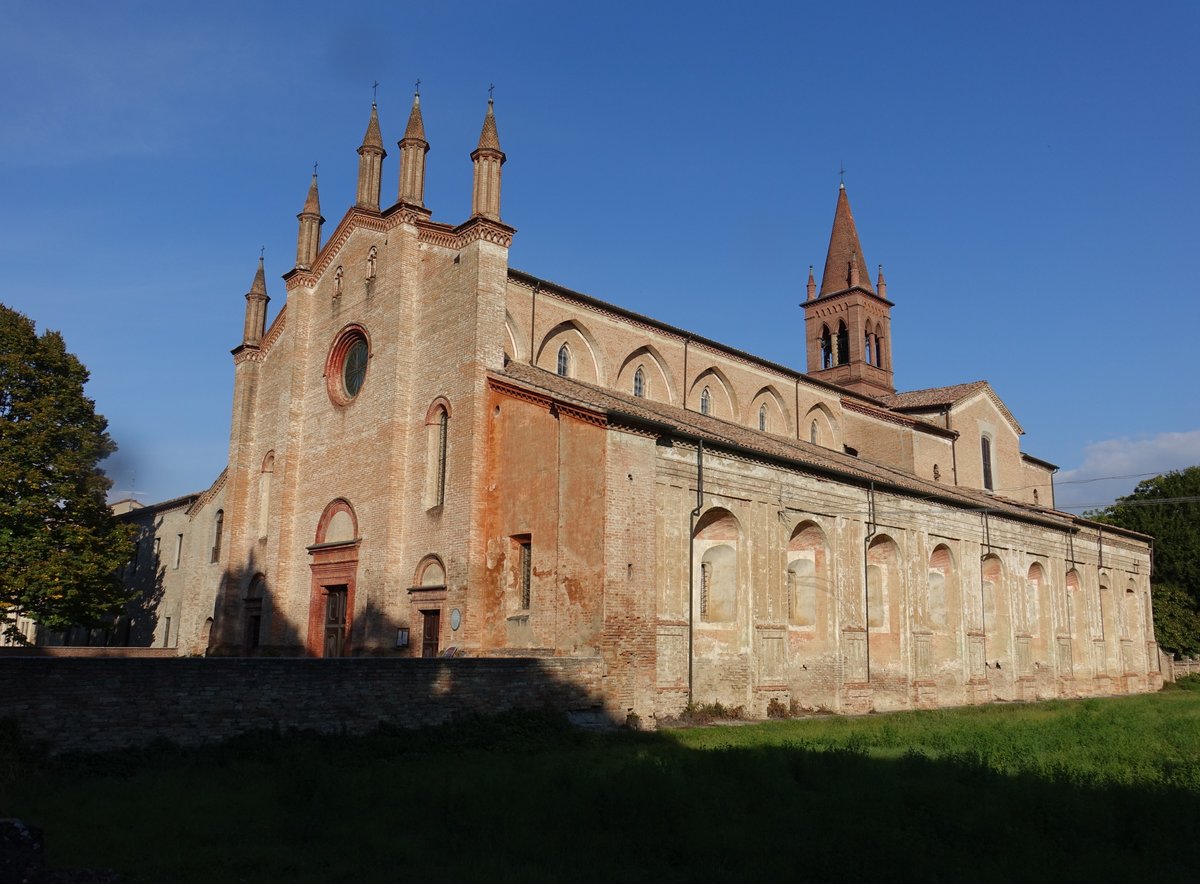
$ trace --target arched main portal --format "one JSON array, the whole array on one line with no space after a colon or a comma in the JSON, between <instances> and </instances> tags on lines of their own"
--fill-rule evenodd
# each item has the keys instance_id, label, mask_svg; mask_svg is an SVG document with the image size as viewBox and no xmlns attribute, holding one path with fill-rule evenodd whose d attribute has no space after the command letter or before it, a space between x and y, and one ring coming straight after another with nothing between
<instances>
[{"instance_id":1,"label":"arched main portal","mask_svg":"<svg viewBox=\"0 0 1200 884\"><path fill-rule=\"evenodd\" d=\"M318 523L314 544L307 548L313 560L310 564L312 575L309 622L306 651L310 656L333 657L345 656L351 647L352 617L360 541L356 515L348 501L338 498L327 505Z\"/></svg>"}]
</instances>

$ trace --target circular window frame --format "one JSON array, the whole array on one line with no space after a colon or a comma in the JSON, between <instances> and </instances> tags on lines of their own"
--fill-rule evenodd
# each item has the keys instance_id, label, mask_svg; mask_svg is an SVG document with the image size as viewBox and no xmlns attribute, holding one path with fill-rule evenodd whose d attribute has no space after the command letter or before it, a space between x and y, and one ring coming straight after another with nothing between
<instances>
[{"instance_id":1,"label":"circular window frame","mask_svg":"<svg viewBox=\"0 0 1200 884\"><path fill-rule=\"evenodd\" d=\"M365 328L356 323L345 326L336 336L327 356L324 375L329 397L334 405L342 407L349 405L358 399L366 383L373 352L370 337ZM366 345L366 361L362 382L355 393L351 394L346 390L344 376L347 359L351 350L359 341Z\"/></svg>"}]
</instances>

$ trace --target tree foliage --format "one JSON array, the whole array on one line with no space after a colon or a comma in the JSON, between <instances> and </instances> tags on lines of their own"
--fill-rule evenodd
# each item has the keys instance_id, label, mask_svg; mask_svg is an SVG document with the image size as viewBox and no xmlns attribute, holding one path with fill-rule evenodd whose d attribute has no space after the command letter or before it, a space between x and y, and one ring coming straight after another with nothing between
<instances>
[{"instance_id":1,"label":"tree foliage","mask_svg":"<svg viewBox=\"0 0 1200 884\"><path fill-rule=\"evenodd\" d=\"M1131 494L1120 498L1111 507L1088 516L1102 522L1154 536L1154 558L1152 588L1156 636L1164 649L1178 653L1200 654L1200 465L1169 472L1140 483Z\"/></svg>"},{"instance_id":2,"label":"tree foliage","mask_svg":"<svg viewBox=\"0 0 1200 884\"><path fill-rule=\"evenodd\" d=\"M116 521L105 502L110 483L97 464L116 449L106 432L107 423L83 392L89 372L67 349L60 333L49 331L37 336L32 320L0 304L0 489L0 631L19 640L14 621L21 614L50 629L98 625L106 615L117 613L130 596L119 581L118 570L131 557L133 529Z\"/></svg>"}]
</instances>

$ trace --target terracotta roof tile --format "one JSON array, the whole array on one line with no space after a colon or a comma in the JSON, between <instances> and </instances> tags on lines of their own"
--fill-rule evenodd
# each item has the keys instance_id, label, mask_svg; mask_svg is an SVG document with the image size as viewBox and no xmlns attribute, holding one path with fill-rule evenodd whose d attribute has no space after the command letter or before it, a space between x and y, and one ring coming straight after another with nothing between
<instances>
[{"instance_id":1,"label":"terracotta roof tile","mask_svg":"<svg viewBox=\"0 0 1200 884\"><path fill-rule=\"evenodd\" d=\"M982 380L962 384L897 393L880 398L889 407L895 409L911 409L931 408L951 405L987 386L987 382Z\"/></svg>"},{"instance_id":2,"label":"terracotta roof tile","mask_svg":"<svg viewBox=\"0 0 1200 884\"><path fill-rule=\"evenodd\" d=\"M990 511L1062 526L1074 518L1068 514L1049 512L1002 499L985 492L958 486L949 486L923 479L905 471L809 443L758 431L733 423L668 404L621 393L563 377L524 363L510 362L501 376L521 386L545 393L564 402L604 413L611 424L620 424L622 416L662 425L681 434L702 438L707 442L760 453L766 457L789 461L803 469L807 467L822 473L835 473L863 484L874 481L890 488L926 498L937 498L969 509Z\"/></svg>"}]
</instances>

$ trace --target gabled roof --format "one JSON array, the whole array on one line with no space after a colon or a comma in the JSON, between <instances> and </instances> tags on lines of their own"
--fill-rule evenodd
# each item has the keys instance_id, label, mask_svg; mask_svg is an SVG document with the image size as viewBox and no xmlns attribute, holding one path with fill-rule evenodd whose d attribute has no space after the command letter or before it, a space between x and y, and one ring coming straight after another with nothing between
<instances>
[{"instance_id":1,"label":"gabled roof","mask_svg":"<svg viewBox=\"0 0 1200 884\"><path fill-rule=\"evenodd\" d=\"M758 431L707 415L648 399L635 397L564 377L524 363L510 362L502 374L494 375L498 381L536 392L592 412L612 426L636 426L638 422L686 437L699 438L718 447L788 463L801 469L832 476L864 486L873 482L882 490L913 494L923 499L935 499L967 509L1000 513L1024 520L1066 528L1074 521L1071 515L1028 506L963 486L949 486L923 479L900 469L866 460L804 441Z\"/></svg>"},{"instance_id":2,"label":"gabled roof","mask_svg":"<svg viewBox=\"0 0 1200 884\"><path fill-rule=\"evenodd\" d=\"M988 382L981 380L967 383L892 394L881 398L885 405L896 410L938 408L952 405L986 386Z\"/></svg>"},{"instance_id":3,"label":"gabled roof","mask_svg":"<svg viewBox=\"0 0 1200 884\"><path fill-rule=\"evenodd\" d=\"M894 411L920 413L950 408L978 393L982 392L990 399L1000 413L1010 424L1018 435L1024 435L1024 430L1005 404L985 379L962 384L898 393L879 398L882 402Z\"/></svg>"}]
</instances>

